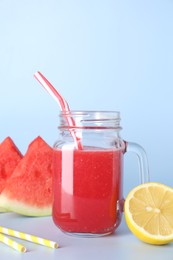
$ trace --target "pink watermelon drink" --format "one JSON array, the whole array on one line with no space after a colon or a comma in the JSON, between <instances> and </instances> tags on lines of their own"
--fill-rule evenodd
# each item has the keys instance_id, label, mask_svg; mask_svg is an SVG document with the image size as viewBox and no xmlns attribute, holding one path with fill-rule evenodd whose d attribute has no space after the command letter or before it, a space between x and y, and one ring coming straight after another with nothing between
<instances>
[{"instance_id":1,"label":"pink watermelon drink","mask_svg":"<svg viewBox=\"0 0 173 260\"><path fill-rule=\"evenodd\" d=\"M122 198L121 190L122 176L122 163L123 153L121 149L117 150L113 149L95 149L97 148L87 149L86 147L82 150L75 150L69 149L55 150L54 155L54 192L53 215L54 223L62 230L66 232L82 233L103 234L112 233L117 225L120 223L121 215L121 211L116 209L117 205L117 202L121 202Z\"/></svg>"},{"instance_id":2,"label":"pink watermelon drink","mask_svg":"<svg viewBox=\"0 0 173 260\"><path fill-rule=\"evenodd\" d=\"M122 189L122 163L123 153L130 151L138 155L141 179L142 183L149 180L148 164L146 154L142 147L135 143L125 142L121 139L120 132L121 128L120 123L120 113L117 111L71 111L67 102L46 78L38 71L34 76L59 104L62 111L59 116L60 122L59 128L60 132L60 140L55 143L54 148L54 189L53 218L56 225L65 232L78 234L83 236L87 235L105 235L113 232L116 227L120 224L122 210L123 206ZM73 149L62 149L66 146L72 144L73 139Z\"/></svg>"}]
</instances>

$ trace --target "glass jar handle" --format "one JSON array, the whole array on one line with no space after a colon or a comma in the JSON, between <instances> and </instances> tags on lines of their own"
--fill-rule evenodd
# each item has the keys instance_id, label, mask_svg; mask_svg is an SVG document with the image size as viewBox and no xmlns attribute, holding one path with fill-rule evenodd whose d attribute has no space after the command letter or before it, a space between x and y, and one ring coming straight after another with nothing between
<instances>
[{"instance_id":1,"label":"glass jar handle","mask_svg":"<svg viewBox=\"0 0 173 260\"><path fill-rule=\"evenodd\" d=\"M138 158L139 163L139 167L140 177L141 183L145 183L150 181L149 178L149 172L148 161L146 153L142 146L139 145L139 144L132 142L125 142L126 144L126 148L125 152L132 152L136 154Z\"/></svg>"}]
</instances>

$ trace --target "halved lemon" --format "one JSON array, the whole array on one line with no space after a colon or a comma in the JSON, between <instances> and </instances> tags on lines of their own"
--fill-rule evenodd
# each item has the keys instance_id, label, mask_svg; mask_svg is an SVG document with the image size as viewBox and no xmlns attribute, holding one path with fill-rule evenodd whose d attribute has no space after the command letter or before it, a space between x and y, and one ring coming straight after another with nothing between
<instances>
[{"instance_id":1,"label":"halved lemon","mask_svg":"<svg viewBox=\"0 0 173 260\"><path fill-rule=\"evenodd\" d=\"M127 195L124 206L124 213L127 225L134 235L146 243L159 245L168 243L173 241L173 189L163 184L150 182L140 185L131 190L131 192Z\"/></svg>"}]
</instances>

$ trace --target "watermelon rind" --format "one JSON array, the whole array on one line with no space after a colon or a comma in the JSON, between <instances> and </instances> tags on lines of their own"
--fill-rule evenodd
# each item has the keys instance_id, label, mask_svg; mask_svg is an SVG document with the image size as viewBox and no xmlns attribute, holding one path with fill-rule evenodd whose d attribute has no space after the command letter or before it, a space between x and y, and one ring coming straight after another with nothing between
<instances>
[{"instance_id":1,"label":"watermelon rind","mask_svg":"<svg viewBox=\"0 0 173 260\"><path fill-rule=\"evenodd\" d=\"M9 211L8 210L4 208L0 207L0 213L4 213Z\"/></svg>"},{"instance_id":2,"label":"watermelon rind","mask_svg":"<svg viewBox=\"0 0 173 260\"><path fill-rule=\"evenodd\" d=\"M7 212L8 211L17 213L22 215L35 217L46 216L50 216L52 213L52 208L51 204L49 207L39 207L32 205L28 205L25 203L19 202L18 200L10 199L2 194L0 197L0 204L3 210Z\"/></svg>"}]
</instances>

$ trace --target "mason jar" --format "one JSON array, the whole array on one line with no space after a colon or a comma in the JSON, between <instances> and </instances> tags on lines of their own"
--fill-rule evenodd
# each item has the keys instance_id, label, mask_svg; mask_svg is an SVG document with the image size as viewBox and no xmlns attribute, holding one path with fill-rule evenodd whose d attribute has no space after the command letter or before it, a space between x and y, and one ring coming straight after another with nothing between
<instances>
[{"instance_id":1,"label":"mason jar","mask_svg":"<svg viewBox=\"0 0 173 260\"><path fill-rule=\"evenodd\" d=\"M136 153L140 165L139 170L141 178L141 183L149 182L148 164L146 154L143 148L138 144L122 140L120 133L121 129L120 122L120 112L114 111L69 111L60 113L59 118L60 118L59 131L59 138L54 145L53 176L53 189L54 195L52 216L55 225L65 233L70 234L87 237L100 236L111 234L119 226L122 217L124 200L123 195L123 158L125 153L129 151Z\"/></svg>"}]
</instances>

